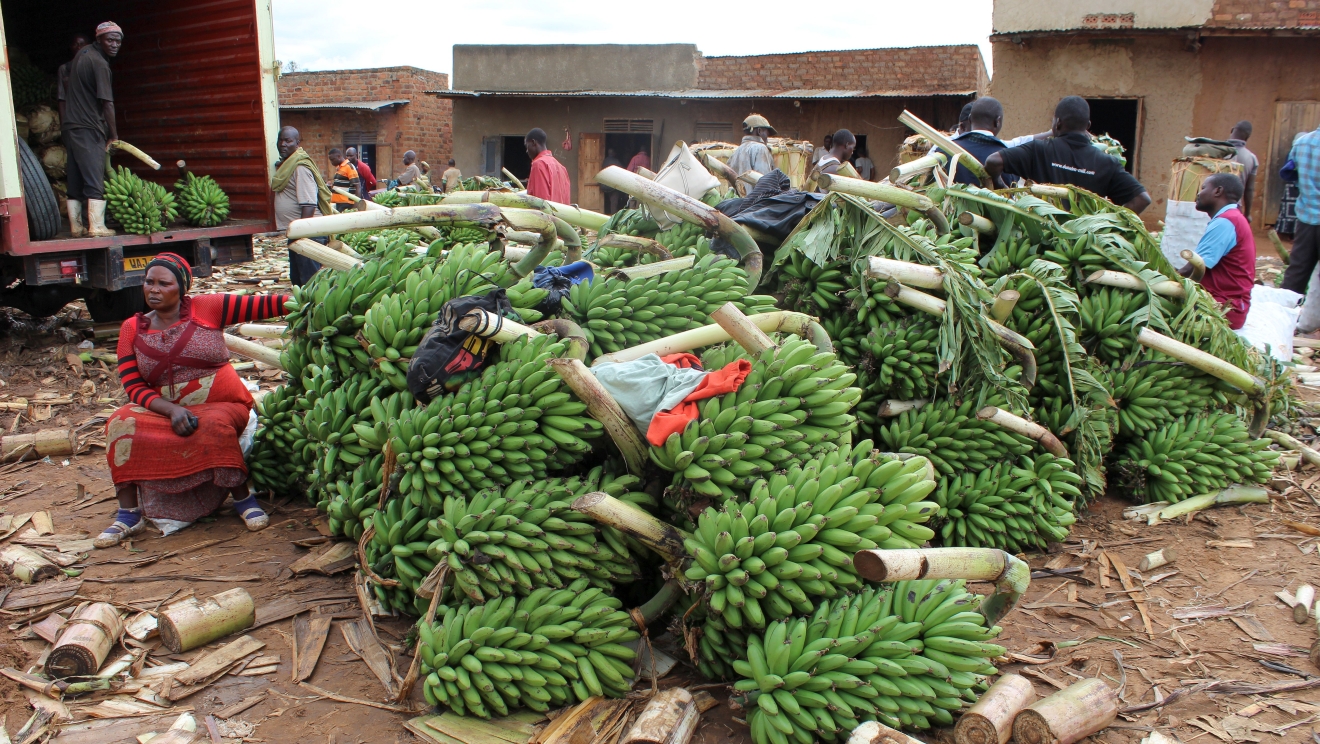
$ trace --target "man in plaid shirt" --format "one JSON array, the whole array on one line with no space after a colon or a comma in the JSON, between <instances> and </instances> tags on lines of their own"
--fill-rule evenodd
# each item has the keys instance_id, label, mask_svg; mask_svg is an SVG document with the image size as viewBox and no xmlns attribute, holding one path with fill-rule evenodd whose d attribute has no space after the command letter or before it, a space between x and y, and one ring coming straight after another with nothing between
<instances>
[{"instance_id":1,"label":"man in plaid shirt","mask_svg":"<svg viewBox=\"0 0 1320 744\"><path fill-rule=\"evenodd\" d=\"M1299 194L1295 206L1297 222L1291 254L1291 262L1284 276L1282 287L1305 295L1310 278L1320 257L1320 128L1296 138L1288 158L1296 164L1298 176L1297 186Z\"/></svg>"}]
</instances>

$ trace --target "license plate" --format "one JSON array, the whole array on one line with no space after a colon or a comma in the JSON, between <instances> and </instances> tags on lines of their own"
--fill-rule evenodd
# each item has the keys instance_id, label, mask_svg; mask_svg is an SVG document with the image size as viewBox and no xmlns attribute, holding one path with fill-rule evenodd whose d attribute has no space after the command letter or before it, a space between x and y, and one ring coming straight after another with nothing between
<instances>
[{"instance_id":1,"label":"license plate","mask_svg":"<svg viewBox=\"0 0 1320 744\"><path fill-rule=\"evenodd\" d=\"M145 270L147 266L156 256L140 256L138 257L126 257L123 259L124 271L138 271Z\"/></svg>"}]
</instances>

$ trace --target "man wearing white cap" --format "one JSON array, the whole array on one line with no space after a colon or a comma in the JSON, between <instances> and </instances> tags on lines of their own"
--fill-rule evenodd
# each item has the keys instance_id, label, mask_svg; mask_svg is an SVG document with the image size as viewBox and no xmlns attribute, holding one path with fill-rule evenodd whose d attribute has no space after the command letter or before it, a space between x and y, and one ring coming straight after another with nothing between
<instances>
[{"instance_id":1,"label":"man wearing white cap","mask_svg":"<svg viewBox=\"0 0 1320 744\"><path fill-rule=\"evenodd\" d=\"M744 135L741 143L730 158L728 165L736 173L740 175L748 171L755 171L764 175L774 169L772 154L767 144L768 137L776 132L765 117L758 114L751 114L743 122Z\"/></svg>"},{"instance_id":2,"label":"man wearing white cap","mask_svg":"<svg viewBox=\"0 0 1320 744\"><path fill-rule=\"evenodd\" d=\"M110 143L118 139L112 87L112 75L109 60L118 55L123 39L122 29L114 22L105 22L96 27L96 42L78 51L69 67L69 77L65 93L65 117L62 123L63 139L69 157L68 178L68 212L73 238L88 235L99 237L112 236L115 232L105 227L105 203L104 189L106 154ZM84 227L81 210L84 200L87 205L87 228Z\"/></svg>"}]
</instances>

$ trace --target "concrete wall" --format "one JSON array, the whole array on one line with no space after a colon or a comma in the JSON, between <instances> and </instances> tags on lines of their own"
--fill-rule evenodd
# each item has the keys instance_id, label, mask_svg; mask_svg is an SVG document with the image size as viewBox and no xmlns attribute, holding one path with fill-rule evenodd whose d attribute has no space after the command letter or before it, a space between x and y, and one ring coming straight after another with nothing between
<instances>
[{"instance_id":1,"label":"concrete wall","mask_svg":"<svg viewBox=\"0 0 1320 744\"><path fill-rule=\"evenodd\" d=\"M995 0L993 12L993 30L997 33L1105 28L1176 28L1201 26L1211 19L1215 0L1162 0L1156 3L1145 0L1113 0L1098 3L1093 0Z\"/></svg>"},{"instance_id":2,"label":"concrete wall","mask_svg":"<svg viewBox=\"0 0 1320 744\"><path fill-rule=\"evenodd\" d=\"M993 41L995 74L989 91L1005 106L1004 135L1011 136L1048 129L1056 102L1065 95L1142 98L1143 112L1136 175L1152 195L1153 204L1142 216L1151 225L1163 218L1173 158L1180 157L1186 136L1227 137L1232 125L1243 118L1254 122L1254 134L1248 146L1262 159L1252 216L1257 225L1263 224L1265 179L1268 175L1270 138L1277 103L1285 101L1320 101L1320 42L1306 38L1228 37L1205 37L1199 50L1191 48L1183 37L1174 34L1123 39L1070 36L1031 39L1020 45L1004 39Z\"/></svg>"},{"instance_id":3,"label":"concrete wall","mask_svg":"<svg viewBox=\"0 0 1320 744\"><path fill-rule=\"evenodd\" d=\"M603 44L599 45L455 45L453 49L454 90L469 90L554 92L588 90L623 91L688 89L697 87L697 74L700 51L692 44L621 45Z\"/></svg>"},{"instance_id":4,"label":"concrete wall","mask_svg":"<svg viewBox=\"0 0 1320 744\"><path fill-rule=\"evenodd\" d=\"M535 126L548 131L553 154L567 167L573 187L573 198L578 200L578 134L603 131L604 118L653 118L660 143L653 153L653 163L663 159L677 140L692 141L697 122L728 122L737 133L742 119L752 111L766 116L782 136L822 143L824 135L843 127L867 136L871 158L884 174L896 161L896 151L908 131L895 120L905 107L925 120L945 129L953 126L966 97L936 97L802 101L799 107L791 100L759 100L686 101L656 98L575 98L459 99L454 102L454 157L465 176L481 172L483 136L522 135ZM573 132L573 149L565 152L561 147L564 126Z\"/></svg>"},{"instance_id":5,"label":"concrete wall","mask_svg":"<svg viewBox=\"0 0 1320 744\"><path fill-rule=\"evenodd\" d=\"M402 170L402 153L409 149L416 150L419 158L442 171L453 150L452 102L427 95L423 91L448 88L448 75L412 67L393 67L288 74L281 76L278 82L280 103L285 105L408 100L407 104L378 111L332 109L316 110L285 110L281 112L281 123L299 128L304 148L321 166L324 173L329 173L329 164L325 154L331 147L344 147L343 131L376 131L377 157L381 162L371 164L378 178L388 178Z\"/></svg>"}]
</instances>

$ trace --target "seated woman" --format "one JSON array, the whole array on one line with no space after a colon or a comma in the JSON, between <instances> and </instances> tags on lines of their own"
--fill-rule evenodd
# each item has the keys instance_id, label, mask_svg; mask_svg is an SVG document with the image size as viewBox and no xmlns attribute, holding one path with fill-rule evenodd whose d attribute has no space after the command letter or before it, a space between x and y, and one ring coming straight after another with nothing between
<instances>
[{"instance_id":1,"label":"seated woman","mask_svg":"<svg viewBox=\"0 0 1320 744\"><path fill-rule=\"evenodd\" d=\"M235 508L251 531L265 528L269 521L247 484L247 470L239 443L255 401L229 362L222 327L284 315L285 295L250 295L217 294L188 297L192 271L186 259L164 252L149 262L143 286L148 311L123 322L118 343L118 370L130 403L117 410L107 423L107 455L120 506L114 522L94 541L97 548L109 547L144 530L146 517L190 523L215 511L232 494Z\"/></svg>"}]
</instances>

